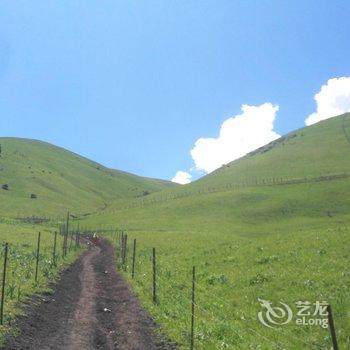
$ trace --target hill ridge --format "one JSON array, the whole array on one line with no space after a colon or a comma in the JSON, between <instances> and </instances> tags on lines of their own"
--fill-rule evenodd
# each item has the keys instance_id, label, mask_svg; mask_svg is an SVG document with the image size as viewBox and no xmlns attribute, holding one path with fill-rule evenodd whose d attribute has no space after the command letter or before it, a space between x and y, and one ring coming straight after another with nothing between
<instances>
[{"instance_id":1,"label":"hill ridge","mask_svg":"<svg viewBox=\"0 0 350 350\"><path fill-rule=\"evenodd\" d=\"M109 168L104 166L99 163L59 146L54 145L45 141L21 138L4 137L0 139L1 148L0 167L0 198L4 204L0 209L0 215L21 216L33 213L50 214L62 214L69 208L73 211L84 213L89 213L99 211L115 202L121 202L157 191L167 187L174 187L176 184L163 180L148 178Z\"/></svg>"}]
</instances>

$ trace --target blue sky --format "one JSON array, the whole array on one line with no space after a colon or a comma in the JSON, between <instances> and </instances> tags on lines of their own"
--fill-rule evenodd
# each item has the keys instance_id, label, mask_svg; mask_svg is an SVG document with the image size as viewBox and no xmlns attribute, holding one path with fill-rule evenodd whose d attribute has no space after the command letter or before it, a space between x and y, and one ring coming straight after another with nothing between
<instances>
[{"instance_id":1,"label":"blue sky","mask_svg":"<svg viewBox=\"0 0 350 350\"><path fill-rule=\"evenodd\" d=\"M273 128L275 133L282 134L305 125L305 118L316 110L314 96L330 78L350 76L350 23L348 17L350 6L348 1L197 1L62 1L23 1L3 0L0 11L0 135L41 139L69 149L111 167L147 176L171 179L179 169L188 171L195 166L190 152L198 138L217 137L222 123L228 118L240 114L242 105L258 106L268 102L273 106L279 105ZM195 179L200 172L194 172Z\"/></svg>"}]
</instances>

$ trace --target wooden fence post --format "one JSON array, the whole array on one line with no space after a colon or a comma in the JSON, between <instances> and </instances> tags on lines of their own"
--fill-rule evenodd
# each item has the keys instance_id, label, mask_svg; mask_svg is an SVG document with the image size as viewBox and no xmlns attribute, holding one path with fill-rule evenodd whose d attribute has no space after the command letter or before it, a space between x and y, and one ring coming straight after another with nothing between
<instances>
[{"instance_id":1,"label":"wooden fence post","mask_svg":"<svg viewBox=\"0 0 350 350\"><path fill-rule=\"evenodd\" d=\"M63 235L62 250L62 256L64 259L65 253L65 233L63 225L61 225L60 228L60 233L62 237Z\"/></svg>"},{"instance_id":2,"label":"wooden fence post","mask_svg":"<svg viewBox=\"0 0 350 350\"><path fill-rule=\"evenodd\" d=\"M120 241L119 231L118 233L117 231L116 236L115 251L116 259L118 259L118 248L119 248L118 244Z\"/></svg>"},{"instance_id":3,"label":"wooden fence post","mask_svg":"<svg viewBox=\"0 0 350 350\"><path fill-rule=\"evenodd\" d=\"M193 350L194 348L194 332L195 314L195 267L193 267L192 274L192 286L191 305L191 336L190 349Z\"/></svg>"},{"instance_id":4,"label":"wooden fence post","mask_svg":"<svg viewBox=\"0 0 350 350\"><path fill-rule=\"evenodd\" d=\"M153 294L153 302L156 303L157 303L156 285L156 251L154 247L152 250L152 262L153 280L153 286L152 290Z\"/></svg>"},{"instance_id":5,"label":"wooden fence post","mask_svg":"<svg viewBox=\"0 0 350 350\"><path fill-rule=\"evenodd\" d=\"M53 253L53 265L56 266L56 255L57 239L57 231L55 231L54 234L54 238Z\"/></svg>"},{"instance_id":6,"label":"wooden fence post","mask_svg":"<svg viewBox=\"0 0 350 350\"><path fill-rule=\"evenodd\" d=\"M135 263L136 247L136 239L135 237L133 244L133 250L132 265L132 279L134 279L135 271Z\"/></svg>"},{"instance_id":7,"label":"wooden fence post","mask_svg":"<svg viewBox=\"0 0 350 350\"><path fill-rule=\"evenodd\" d=\"M124 240L124 234L122 230L120 237L120 253L121 261L123 264L123 256Z\"/></svg>"},{"instance_id":8,"label":"wooden fence post","mask_svg":"<svg viewBox=\"0 0 350 350\"><path fill-rule=\"evenodd\" d=\"M338 344L337 341L335 327L332 312L331 305L327 305L328 320L329 330L330 330L333 347L333 350L339 350Z\"/></svg>"},{"instance_id":9,"label":"wooden fence post","mask_svg":"<svg viewBox=\"0 0 350 350\"><path fill-rule=\"evenodd\" d=\"M35 282L37 282L38 274L39 261L40 253L40 246L41 236L41 232L39 232L38 235L37 248L36 257L36 261L35 278Z\"/></svg>"},{"instance_id":10,"label":"wooden fence post","mask_svg":"<svg viewBox=\"0 0 350 350\"><path fill-rule=\"evenodd\" d=\"M123 267L125 272L127 269L127 263L126 265L127 257L127 238L128 238L127 234L125 235L124 236L124 252Z\"/></svg>"},{"instance_id":11,"label":"wooden fence post","mask_svg":"<svg viewBox=\"0 0 350 350\"><path fill-rule=\"evenodd\" d=\"M68 210L67 214L66 225L66 236L65 251L65 255L67 255L68 242L69 230L70 214Z\"/></svg>"},{"instance_id":12,"label":"wooden fence post","mask_svg":"<svg viewBox=\"0 0 350 350\"><path fill-rule=\"evenodd\" d=\"M123 262L123 254L124 242L124 238L123 234L121 234L120 241L120 259L122 265Z\"/></svg>"},{"instance_id":13,"label":"wooden fence post","mask_svg":"<svg viewBox=\"0 0 350 350\"><path fill-rule=\"evenodd\" d=\"M6 275L7 266L8 250L8 243L5 243L4 252L4 260L3 271L2 286L1 295L0 314L0 325L3 325L4 304L5 291Z\"/></svg>"},{"instance_id":14,"label":"wooden fence post","mask_svg":"<svg viewBox=\"0 0 350 350\"><path fill-rule=\"evenodd\" d=\"M69 221L70 215L68 210L67 215L66 224L66 228L64 237L63 248L63 256L65 257L67 254L68 235L69 231Z\"/></svg>"}]
</instances>

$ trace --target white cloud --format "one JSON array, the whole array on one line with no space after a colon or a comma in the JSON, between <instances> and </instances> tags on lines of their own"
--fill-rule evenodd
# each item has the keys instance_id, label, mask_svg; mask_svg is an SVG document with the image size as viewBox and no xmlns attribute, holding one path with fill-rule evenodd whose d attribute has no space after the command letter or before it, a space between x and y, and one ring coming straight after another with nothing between
<instances>
[{"instance_id":1,"label":"white cloud","mask_svg":"<svg viewBox=\"0 0 350 350\"><path fill-rule=\"evenodd\" d=\"M193 159L197 170L202 170L208 173L229 162L239 158L252 151L280 137L273 129L276 115L279 107L270 103L266 103L259 106L242 105L242 113L226 120L222 123L218 138L201 138L196 141L191 153Z\"/></svg>"},{"instance_id":2,"label":"white cloud","mask_svg":"<svg viewBox=\"0 0 350 350\"><path fill-rule=\"evenodd\" d=\"M186 172L182 171L177 171L176 175L171 179L171 181L176 183L183 184L187 184L191 182L192 175Z\"/></svg>"},{"instance_id":3,"label":"white cloud","mask_svg":"<svg viewBox=\"0 0 350 350\"><path fill-rule=\"evenodd\" d=\"M328 80L327 84L322 86L321 89L314 97L317 107L317 111L308 116L305 122L306 125L310 125L318 122L350 111L350 77L342 77L338 78L334 78Z\"/></svg>"}]
</instances>

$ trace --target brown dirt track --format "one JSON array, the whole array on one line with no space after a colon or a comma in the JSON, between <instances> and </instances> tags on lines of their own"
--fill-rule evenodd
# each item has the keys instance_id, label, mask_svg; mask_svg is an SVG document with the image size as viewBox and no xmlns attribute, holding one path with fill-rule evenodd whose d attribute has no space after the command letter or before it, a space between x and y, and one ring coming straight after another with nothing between
<instances>
[{"instance_id":1,"label":"brown dirt track","mask_svg":"<svg viewBox=\"0 0 350 350\"><path fill-rule=\"evenodd\" d=\"M177 349L176 345L162 340L157 331L157 326L149 315L144 311L126 283L114 267L114 252L112 246L105 241L101 241L98 245L94 245L81 256L78 261L62 273L59 282L54 285L54 294L44 296L37 296L28 303L25 309L25 316L18 317L17 324L20 333L16 336L8 338L4 346L0 348L4 350L24 349L37 350L59 349L76 350L110 349L133 350L148 350L152 349L163 350Z\"/></svg>"}]
</instances>

